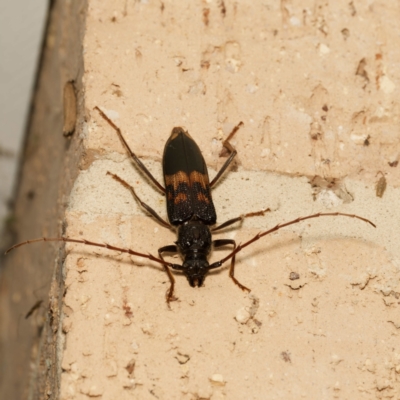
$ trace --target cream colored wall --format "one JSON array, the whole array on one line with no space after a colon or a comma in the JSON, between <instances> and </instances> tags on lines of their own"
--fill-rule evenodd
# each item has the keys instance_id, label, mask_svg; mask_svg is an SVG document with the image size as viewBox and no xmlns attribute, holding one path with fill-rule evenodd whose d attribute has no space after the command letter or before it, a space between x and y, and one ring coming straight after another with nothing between
<instances>
[{"instance_id":1,"label":"cream colored wall","mask_svg":"<svg viewBox=\"0 0 400 400\"><path fill-rule=\"evenodd\" d=\"M280 222L319 211L338 211L358 214L376 221L377 229L357 220L342 218L322 218L293 226L263 239L237 256L236 278L252 289L252 297L240 291L229 279L226 267L208 276L203 288L190 288L185 278L176 274L176 301L168 309L164 299L169 280L159 265L140 259L78 245L68 245L64 330L66 347L62 365L62 399L78 399L96 395L105 398L258 399L385 398L400 392L398 377L400 365L398 297L400 293L398 235L399 167L390 166L399 155L399 2L371 2L267 1L127 2L91 1L89 7L85 45L85 78L87 132L82 138L87 149L86 166L75 183L67 216L69 235L156 254L158 247L174 243L174 234L161 227L141 209L126 189L105 174L111 170L133 185L142 199L165 217L165 200L133 166L114 131L93 108L101 106L122 130L132 148L160 181L163 146L174 126L184 126L201 147L212 177L224 161L219 156L222 140L236 122L245 122L233 141L238 151L238 164L213 191L219 222L247 212L270 207L271 213L245 221L241 229L218 233L217 238L229 237L241 242ZM377 197L375 185L381 176L380 170L389 184L382 198ZM251 309L254 317L242 319L246 309ZM300 280L290 280L291 272L299 273ZM223 252L214 252L212 261L222 257Z\"/></svg>"}]
</instances>

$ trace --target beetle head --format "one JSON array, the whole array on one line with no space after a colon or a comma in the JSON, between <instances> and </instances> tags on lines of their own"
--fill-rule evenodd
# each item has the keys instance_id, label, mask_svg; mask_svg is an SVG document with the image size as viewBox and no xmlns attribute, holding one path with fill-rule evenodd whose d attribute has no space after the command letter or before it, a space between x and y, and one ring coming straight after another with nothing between
<instances>
[{"instance_id":1,"label":"beetle head","mask_svg":"<svg viewBox=\"0 0 400 400\"><path fill-rule=\"evenodd\" d=\"M191 287L202 287L205 277L209 270L209 263L205 258L201 259L195 258L197 259L193 259L185 260L182 266L182 271L187 278L189 283Z\"/></svg>"}]
</instances>

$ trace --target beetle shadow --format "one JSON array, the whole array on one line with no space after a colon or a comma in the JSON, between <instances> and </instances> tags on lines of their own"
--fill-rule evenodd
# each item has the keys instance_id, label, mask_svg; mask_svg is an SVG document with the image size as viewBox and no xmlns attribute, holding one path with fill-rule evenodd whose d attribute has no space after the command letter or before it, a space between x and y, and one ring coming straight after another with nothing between
<instances>
[{"instance_id":1,"label":"beetle shadow","mask_svg":"<svg viewBox=\"0 0 400 400\"><path fill-rule=\"evenodd\" d=\"M257 257L267 252L278 251L283 251L284 249L302 242L302 237L298 236L278 243L271 244L267 244L263 247L249 252L243 255L239 252L236 257L235 268L235 272L240 266L240 264L248 262L249 258ZM116 260L115 255L111 254L97 254L92 252L80 250L82 251L72 251L77 255L96 257L100 257L103 259L107 259L118 262L119 264L128 266L151 268L165 274L166 279L162 283L168 283L168 278L162 266L158 265L154 262L147 260L139 264L135 263L135 259L131 260L127 259L123 260ZM349 241L355 244L363 244L369 249L374 246L373 242L365 240L361 238L346 237L328 234L324 235L307 236L307 240L312 241L322 240L324 241L349 242ZM208 275L213 276L217 276L224 273L229 270L231 263L229 259L219 268L209 271ZM225 255L230 253L231 251L223 248L213 249L214 260L210 264L224 257L221 253L225 252ZM180 257L166 256L165 259L168 262L180 264L182 265L183 261ZM174 276L184 276L182 271L170 269ZM221 254L221 257L215 257L216 254ZM236 228L229 228L229 230L233 230Z\"/></svg>"},{"instance_id":2,"label":"beetle shadow","mask_svg":"<svg viewBox=\"0 0 400 400\"><path fill-rule=\"evenodd\" d=\"M256 249L242 256L240 251L236 256L235 268L235 272L240 263L246 263L250 259L261 255L267 252L278 251L282 251L290 246L297 244L301 244L302 240L301 236L298 237L294 238L277 243L268 245L262 248ZM370 249L374 244L373 242L365 240L361 238L346 237L328 234L322 235L307 236L307 240L312 241L316 241L320 240L324 241L349 242L356 244L364 244L366 248ZM217 275L226 272L225 270L229 269L230 265L229 259L224 265L217 269L210 271L209 275ZM213 252L218 253L226 250L221 248L213 250Z\"/></svg>"},{"instance_id":3,"label":"beetle shadow","mask_svg":"<svg viewBox=\"0 0 400 400\"><path fill-rule=\"evenodd\" d=\"M88 251L82 250L71 250L65 255L69 255L71 254L80 256L85 257L100 258L113 261L123 265L128 265L137 267L141 268L142 267L148 267L162 271L163 271L163 268L150 260L146 260L145 262L138 264L134 262L135 258L139 259L141 256L127 255L126 258L130 257L134 257L133 261L128 259L123 260L119 260L115 258L120 256L116 250L114 254L100 254Z\"/></svg>"}]
</instances>

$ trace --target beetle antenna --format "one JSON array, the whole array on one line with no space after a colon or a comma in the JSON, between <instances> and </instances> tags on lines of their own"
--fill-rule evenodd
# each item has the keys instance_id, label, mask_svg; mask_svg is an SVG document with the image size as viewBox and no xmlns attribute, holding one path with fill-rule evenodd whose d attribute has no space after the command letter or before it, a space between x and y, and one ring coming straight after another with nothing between
<instances>
[{"instance_id":1,"label":"beetle antenna","mask_svg":"<svg viewBox=\"0 0 400 400\"><path fill-rule=\"evenodd\" d=\"M254 236L253 238L242 244L239 244L232 252L222 259L212 264L212 268L216 268L220 266L225 262L233 257L244 248L263 237L280 229L290 225L296 224L302 221L309 219L321 217L326 216L341 216L359 219L371 225L376 228L376 225L368 219L352 214L340 213L339 211L334 213L319 213L303 217L300 217L294 220L284 223L279 224L274 227L273 228L263 232L261 232Z\"/></svg>"},{"instance_id":2,"label":"beetle antenna","mask_svg":"<svg viewBox=\"0 0 400 400\"><path fill-rule=\"evenodd\" d=\"M44 238L39 238L25 241L17 244L9 248L5 253L6 254L17 248L27 244L39 242L58 242L75 243L79 243L91 246L100 247L132 255L146 258L159 263L164 266L172 268L172 264L165 261L150 254L146 254L134 251L128 248L122 248L118 247L105 243L100 243L89 241L85 239L77 239L61 237L57 238L50 238L42 237Z\"/></svg>"}]
</instances>

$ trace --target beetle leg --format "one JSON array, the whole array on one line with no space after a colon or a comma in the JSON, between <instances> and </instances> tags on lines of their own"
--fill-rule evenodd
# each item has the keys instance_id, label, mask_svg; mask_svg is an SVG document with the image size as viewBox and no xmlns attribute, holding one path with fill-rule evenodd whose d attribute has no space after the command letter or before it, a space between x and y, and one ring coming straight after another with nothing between
<instances>
[{"instance_id":1,"label":"beetle leg","mask_svg":"<svg viewBox=\"0 0 400 400\"><path fill-rule=\"evenodd\" d=\"M222 224L211 229L212 232L218 231L227 227L239 221L242 222L245 218L249 217L258 216L263 216L265 212L270 211L269 207L268 209L262 210L261 211L244 214L236 218L231 219L227 221Z\"/></svg>"},{"instance_id":2,"label":"beetle leg","mask_svg":"<svg viewBox=\"0 0 400 400\"><path fill-rule=\"evenodd\" d=\"M235 260L235 256L234 254L231 258L231 265L229 271L229 275L230 277L236 285L240 287L242 290L250 292L250 289L241 284L235 277L234 274ZM213 245L215 249L216 248L228 245L233 245L233 249L232 251L233 253L236 248L236 242L232 239L219 239L221 240L217 240L213 241ZM213 264L208 268L210 269L217 268L221 265L219 262Z\"/></svg>"},{"instance_id":3,"label":"beetle leg","mask_svg":"<svg viewBox=\"0 0 400 400\"><path fill-rule=\"evenodd\" d=\"M239 124L234 127L232 131L227 138L223 143L223 147L225 147L230 153L230 155L228 159L227 159L210 184L210 189L214 186L233 160L237 153L236 149L231 145L229 141L239 129L243 124L243 122L240 122Z\"/></svg>"},{"instance_id":4,"label":"beetle leg","mask_svg":"<svg viewBox=\"0 0 400 400\"><path fill-rule=\"evenodd\" d=\"M110 172L107 172L107 176L108 175L112 176L115 180L119 182L125 187L130 190L133 196L145 210L151 214L160 224L167 228L172 229L172 226L157 214L155 210L154 210L140 199L137 195L133 187L117 175Z\"/></svg>"},{"instance_id":5,"label":"beetle leg","mask_svg":"<svg viewBox=\"0 0 400 400\"><path fill-rule=\"evenodd\" d=\"M132 159L143 173L152 181L163 194L165 194L166 190L156 179L141 161L130 148L128 144L122 134L120 129L98 106L93 107L98 111L103 118L114 128L118 135L118 136Z\"/></svg>"},{"instance_id":6,"label":"beetle leg","mask_svg":"<svg viewBox=\"0 0 400 400\"><path fill-rule=\"evenodd\" d=\"M169 306L170 301L174 301L178 299L177 298L173 296L174 288L175 284L175 280L169 268L166 264L163 264L164 269L167 274L170 281L170 287L168 291L167 290L166 299ZM169 245L163 247L159 249L158 250L159 257L164 261L164 258L162 257L162 253L166 252L171 253L178 253L178 250L176 245ZM179 267L176 265L172 264L169 266L174 267ZM177 269L179 268L174 268Z\"/></svg>"}]
</instances>

